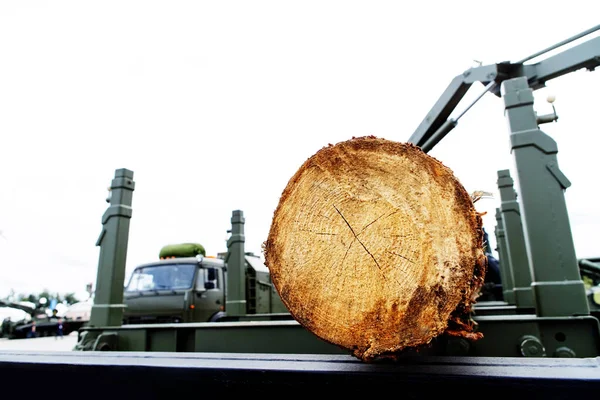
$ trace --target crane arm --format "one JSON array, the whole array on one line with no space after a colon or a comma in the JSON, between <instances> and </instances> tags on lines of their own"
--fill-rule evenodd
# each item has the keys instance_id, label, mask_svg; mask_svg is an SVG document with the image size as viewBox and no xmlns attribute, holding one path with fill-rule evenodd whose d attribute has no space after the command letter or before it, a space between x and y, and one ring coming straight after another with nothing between
<instances>
[{"instance_id":1,"label":"crane arm","mask_svg":"<svg viewBox=\"0 0 600 400\"><path fill-rule=\"evenodd\" d=\"M600 37L594 38L534 64L525 65L524 62L595 31L600 30L600 25L595 27L524 59L516 63L505 62L471 68L454 78L409 139L408 142L421 147L423 151L428 152L456 126L458 119L448 118L465 95L473 83L480 82L486 85L485 91L474 101L478 101L488 90L500 97L500 84L505 80L523 76L527 77L530 87L534 90L544 87L547 81L578 70L585 68L591 71L600 65ZM467 110L474 104L473 102ZM465 111L460 116L464 115Z\"/></svg>"}]
</instances>

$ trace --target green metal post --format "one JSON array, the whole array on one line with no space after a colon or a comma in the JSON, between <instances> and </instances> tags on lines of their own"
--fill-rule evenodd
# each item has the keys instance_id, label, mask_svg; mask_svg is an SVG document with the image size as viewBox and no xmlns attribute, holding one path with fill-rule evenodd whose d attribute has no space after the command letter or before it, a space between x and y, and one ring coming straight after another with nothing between
<instances>
[{"instance_id":1,"label":"green metal post","mask_svg":"<svg viewBox=\"0 0 600 400\"><path fill-rule=\"evenodd\" d=\"M513 277L515 302L516 306L520 308L535 308L535 303L534 294L531 286L532 280L532 275L531 270L527 256L519 206L516 193L514 189L514 182L510 174L509 170L500 170L498 173L498 184L501 200L501 207L500 207L508 256Z\"/></svg>"},{"instance_id":2,"label":"green metal post","mask_svg":"<svg viewBox=\"0 0 600 400\"><path fill-rule=\"evenodd\" d=\"M503 225L501 212L499 208L496 208L496 213L495 215L497 224L495 230L498 254L499 256L499 264L504 300L507 304L511 305L515 304L514 283L510 261L507 250L506 238Z\"/></svg>"},{"instance_id":3,"label":"green metal post","mask_svg":"<svg viewBox=\"0 0 600 400\"><path fill-rule=\"evenodd\" d=\"M525 76L504 81L501 87L510 134L511 145L519 189L523 230L529 263L532 269L533 287L537 315L544 317L579 315L589 315L589 311L584 284L580 277L564 194L564 190L570 186L570 182L559 169L556 155L558 151L556 142L539 129L533 107L534 100L533 90L529 87Z\"/></svg>"},{"instance_id":4,"label":"green metal post","mask_svg":"<svg viewBox=\"0 0 600 400\"><path fill-rule=\"evenodd\" d=\"M228 250L227 263L227 290L226 311L227 315L246 315L246 290L245 251L245 242L244 227L245 219L241 210L234 210L231 217L232 228L231 235L227 243Z\"/></svg>"},{"instance_id":5,"label":"green metal post","mask_svg":"<svg viewBox=\"0 0 600 400\"><path fill-rule=\"evenodd\" d=\"M94 303L91 311L90 326L121 326L124 306L123 301L123 294L129 230L132 213L132 196L135 185L132 171L125 169L117 169L110 187L110 197L106 201L111 203L102 218L103 228L96 245L100 247L100 252Z\"/></svg>"}]
</instances>

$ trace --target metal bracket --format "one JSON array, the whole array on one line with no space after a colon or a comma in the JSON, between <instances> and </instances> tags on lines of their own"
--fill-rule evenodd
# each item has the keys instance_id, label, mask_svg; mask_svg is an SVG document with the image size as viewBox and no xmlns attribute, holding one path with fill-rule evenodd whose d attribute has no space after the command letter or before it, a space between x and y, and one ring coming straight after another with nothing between
<instances>
[{"instance_id":1,"label":"metal bracket","mask_svg":"<svg viewBox=\"0 0 600 400\"><path fill-rule=\"evenodd\" d=\"M553 162L551 162L546 165L546 167L555 178L559 184L562 188L562 189L566 189L571 186L571 182L569 180L559 168L557 164Z\"/></svg>"}]
</instances>

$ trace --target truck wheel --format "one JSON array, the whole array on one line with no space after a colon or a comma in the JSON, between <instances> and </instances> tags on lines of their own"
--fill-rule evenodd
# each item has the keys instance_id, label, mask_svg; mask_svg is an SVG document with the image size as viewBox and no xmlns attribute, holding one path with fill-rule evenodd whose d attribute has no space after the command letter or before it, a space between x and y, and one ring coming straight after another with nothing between
<instances>
[{"instance_id":1,"label":"truck wheel","mask_svg":"<svg viewBox=\"0 0 600 400\"><path fill-rule=\"evenodd\" d=\"M220 311L212 315L208 322L218 322L220 319L225 317L226 315L226 313L222 311Z\"/></svg>"}]
</instances>

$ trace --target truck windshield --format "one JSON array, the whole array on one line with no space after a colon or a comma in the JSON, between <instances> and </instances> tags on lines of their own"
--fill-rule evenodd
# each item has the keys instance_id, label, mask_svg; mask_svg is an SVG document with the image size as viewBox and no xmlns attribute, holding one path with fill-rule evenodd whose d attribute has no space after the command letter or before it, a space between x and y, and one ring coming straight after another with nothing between
<instances>
[{"instance_id":1,"label":"truck windshield","mask_svg":"<svg viewBox=\"0 0 600 400\"><path fill-rule=\"evenodd\" d=\"M161 264L163 265L148 266L135 269L127 286L126 291L130 292L135 291L160 290L187 289L192 286L193 279L196 266L193 264Z\"/></svg>"}]
</instances>

